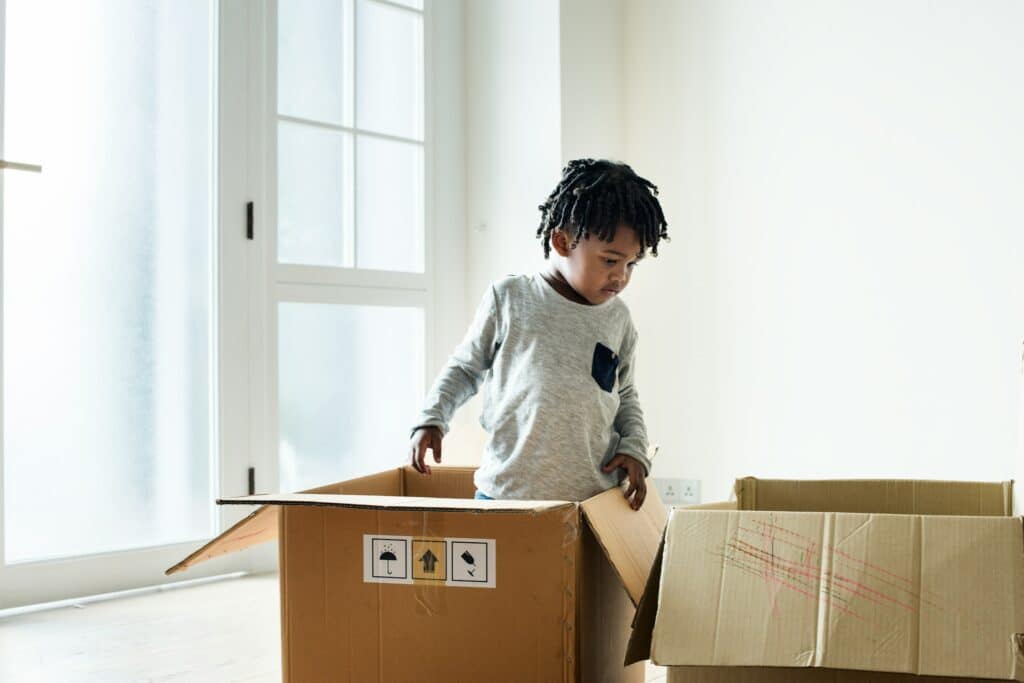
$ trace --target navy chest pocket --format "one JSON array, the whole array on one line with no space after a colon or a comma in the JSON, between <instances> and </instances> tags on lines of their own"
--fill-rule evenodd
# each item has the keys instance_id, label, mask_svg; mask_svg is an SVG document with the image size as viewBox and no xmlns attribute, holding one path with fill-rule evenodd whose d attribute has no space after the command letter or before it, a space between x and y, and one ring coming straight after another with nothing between
<instances>
[{"instance_id":1,"label":"navy chest pocket","mask_svg":"<svg viewBox=\"0 0 1024 683\"><path fill-rule=\"evenodd\" d=\"M604 391L609 392L613 390L615 382L617 370L620 362L619 356L609 348L601 343L597 343L594 350L591 373L594 379L597 383Z\"/></svg>"}]
</instances>

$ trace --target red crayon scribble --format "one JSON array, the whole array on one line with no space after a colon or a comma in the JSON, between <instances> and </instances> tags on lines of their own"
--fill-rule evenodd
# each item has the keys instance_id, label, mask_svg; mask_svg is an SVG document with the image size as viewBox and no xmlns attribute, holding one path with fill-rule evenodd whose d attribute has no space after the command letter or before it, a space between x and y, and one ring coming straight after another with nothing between
<instances>
[{"instance_id":1,"label":"red crayon scribble","mask_svg":"<svg viewBox=\"0 0 1024 683\"><path fill-rule=\"evenodd\" d=\"M919 600L923 603L941 610L939 605L926 599L914 591L915 581L911 578L890 571L885 568L844 552L833 545L828 545L828 549L846 562L839 562L839 564L851 563L859 568L861 567L879 572L896 580L905 583L907 587L897 586L892 584L884 578L873 575L868 571L867 575L876 580L889 585L897 590L910 594L914 599ZM781 531L798 538L804 539L812 546L816 544L816 540L771 523L760 520L754 520L755 524L772 527L777 531ZM738 527L742 530L752 533L761 533L747 527ZM940 598L934 591L926 591L931 597ZM790 542L792 547L801 547Z\"/></svg>"},{"instance_id":2,"label":"red crayon scribble","mask_svg":"<svg viewBox=\"0 0 1024 683\"><path fill-rule=\"evenodd\" d=\"M864 618L849 606L852 599L861 599L883 608L892 608L917 613L921 603L932 605L912 590L915 582L884 567L865 561L830 545L822 549L832 552L838 566L823 572L819 560L819 541L773 523L755 520L756 528L741 526L717 554L729 566L761 579L769 590L772 613L778 615L778 597L784 590L817 601L824 596L836 611L858 619ZM839 571L845 565L857 572L856 579Z\"/></svg>"}]
</instances>

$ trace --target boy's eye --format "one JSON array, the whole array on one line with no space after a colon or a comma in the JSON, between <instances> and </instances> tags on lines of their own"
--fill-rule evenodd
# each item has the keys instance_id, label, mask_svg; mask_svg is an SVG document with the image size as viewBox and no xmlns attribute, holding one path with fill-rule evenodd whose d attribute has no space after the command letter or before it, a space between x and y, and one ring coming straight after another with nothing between
<instances>
[{"instance_id":1,"label":"boy's eye","mask_svg":"<svg viewBox=\"0 0 1024 683\"><path fill-rule=\"evenodd\" d=\"M614 259L605 259L605 263L608 265L615 265L618 261Z\"/></svg>"}]
</instances>

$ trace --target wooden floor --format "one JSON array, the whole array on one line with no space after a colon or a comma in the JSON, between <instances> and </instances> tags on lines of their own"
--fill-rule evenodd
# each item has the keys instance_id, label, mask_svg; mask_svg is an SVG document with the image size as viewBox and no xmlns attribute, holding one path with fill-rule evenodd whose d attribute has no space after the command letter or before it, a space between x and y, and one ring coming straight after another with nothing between
<instances>
[{"instance_id":1,"label":"wooden floor","mask_svg":"<svg viewBox=\"0 0 1024 683\"><path fill-rule=\"evenodd\" d=\"M280 679L279 624L277 574L239 578L131 597L8 617L0 620L0 680L4 683L86 683L163 682L186 683L277 683ZM664 681L664 671L652 666L648 672L648 681Z\"/></svg>"}]
</instances>

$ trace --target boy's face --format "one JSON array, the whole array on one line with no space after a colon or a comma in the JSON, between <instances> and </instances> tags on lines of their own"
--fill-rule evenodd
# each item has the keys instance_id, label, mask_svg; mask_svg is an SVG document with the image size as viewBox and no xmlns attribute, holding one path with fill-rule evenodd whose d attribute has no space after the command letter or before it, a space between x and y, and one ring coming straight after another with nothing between
<instances>
[{"instance_id":1,"label":"boy's face","mask_svg":"<svg viewBox=\"0 0 1024 683\"><path fill-rule=\"evenodd\" d=\"M592 304L600 304L612 298L625 289L629 282L634 267L643 256L639 239L632 227L623 223L617 227L614 239L608 243L594 237L583 238L575 248L570 248L571 238L566 232L553 231L551 239L553 249L562 257L559 270L575 291Z\"/></svg>"}]
</instances>

